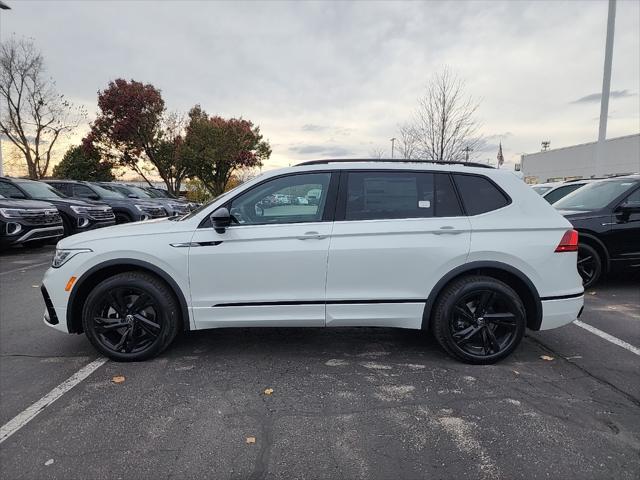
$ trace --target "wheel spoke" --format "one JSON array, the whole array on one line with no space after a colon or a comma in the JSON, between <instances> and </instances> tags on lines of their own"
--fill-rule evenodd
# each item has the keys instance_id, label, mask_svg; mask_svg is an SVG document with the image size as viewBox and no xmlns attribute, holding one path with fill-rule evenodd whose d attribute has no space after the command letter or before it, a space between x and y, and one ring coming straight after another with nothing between
<instances>
[{"instance_id":1,"label":"wheel spoke","mask_svg":"<svg viewBox=\"0 0 640 480\"><path fill-rule=\"evenodd\" d=\"M484 331L489 343L492 350L493 351L489 353L498 353L500 350L500 345L498 342L493 330L487 326L488 327L485 327Z\"/></svg>"},{"instance_id":2,"label":"wheel spoke","mask_svg":"<svg viewBox=\"0 0 640 480\"><path fill-rule=\"evenodd\" d=\"M488 322L495 325L508 327L515 328L515 314L508 312L503 313L488 313L484 315L484 319Z\"/></svg>"},{"instance_id":3,"label":"wheel spoke","mask_svg":"<svg viewBox=\"0 0 640 480\"><path fill-rule=\"evenodd\" d=\"M153 299L147 293L141 293L129 308L127 313L132 314L136 314L140 312L153 304Z\"/></svg>"},{"instance_id":4,"label":"wheel spoke","mask_svg":"<svg viewBox=\"0 0 640 480\"><path fill-rule=\"evenodd\" d=\"M491 291L483 293L479 302L476 307L475 312L476 316L483 316L488 309L492 304L495 296L495 292Z\"/></svg>"},{"instance_id":5,"label":"wheel spoke","mask_svg":"<svg viewBox=\"0 0 640 480\"><path fill-rule=\"evenodd\" d=\"M115 351L119 351L123 346L128 337L131 330L131 328L127 328L122 334L121 338L119 341L113 348Z\"/></svg>"},{"instance_id":6,"label":"wheel spoke","mask_svg":"<svg viewBox=\"0 0 640 480\"><path fill-rule=\"evenodd\" d=\"M471 311L469 310L467 304L466 306L466 303L464 308L458 305L455 306L455 312L463 317L468 321L474 321L473 315Z\"/></svg>"},{"instance_id":7,"label":"wheel spoke","mask_svg":"<svg viewBox=\"0 0 640 480\"><path fill-rule=\"evenodd\" d=\"M134 316L139 320L138 323L141 329L145 331L146 333L156 339L160 332L160 325L142 317L138 315Z\"/></svg>"},{"instance_id":8,"label":"wheel spoke","mask_svg":"<svg viewBox=\"0 0 640 480\"><path fill-rule=\"evenodd\" d=\"M483 329L477 326L473 325L453 334L454 340L460 345L467 343L479 332Z\"/></svg>"},{"instance_id":9,"label":"wheel spoke","mask_svg":"<svg viewBox=\"0 0 640 480\"><path fill-rule=\"evenodd\" d=\"M592 260L593 257L591 256L585 256L587 257L579 258L577 263L580 264L581 264L590 260Z\"/></svg>"},{"instance_id":10,"label":"wheel spoke","mask_svg":"<svg viewBox=\"0 0 640 480\"><path fill-rule=\"evenodd\" d=\"M124 322L116 321L118 319L112 319L100 317L95 317L94 322L96 323L95 327L98 332L102 332L109 331L128 326L128 323Z\"/></svg>"},{"instance_id":11,"label":"wheel spoke","mask_svg":"<svg viewBox=\"0 0 640 480\"><path fill-rule=\"evenodd\" d=\"M126 314L127 309L125 300L120 289L116 289L115 291L109 292L108 297L109 298L111 307L114 309L122 319Z\"/></svg>"}]
</instances>

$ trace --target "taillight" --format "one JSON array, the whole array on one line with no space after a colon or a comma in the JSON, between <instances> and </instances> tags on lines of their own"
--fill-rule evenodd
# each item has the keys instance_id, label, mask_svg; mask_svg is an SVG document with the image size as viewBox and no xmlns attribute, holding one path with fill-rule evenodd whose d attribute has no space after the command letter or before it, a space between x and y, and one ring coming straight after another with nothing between
<instances>
[{"instance_id":1,"label":"taillight","mask_svg":"<svg viewBox=\"0 0 640 480\"><path fill-rule=\"evenodd\" d=\"M578 232L575 230L567 230L564 234L560 242L554 252L574 252L578 250Z\"/></svg>"}]
</instances>

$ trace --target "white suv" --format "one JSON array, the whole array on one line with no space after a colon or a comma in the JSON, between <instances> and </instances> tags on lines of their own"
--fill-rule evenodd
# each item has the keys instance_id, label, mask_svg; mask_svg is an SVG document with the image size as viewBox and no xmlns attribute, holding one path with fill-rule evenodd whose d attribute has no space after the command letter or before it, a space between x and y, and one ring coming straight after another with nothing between
<instances>
[{"instance_id":1,"label":"white suv","mask_svg":"<svg viewBox=\"0 0 640 480\"><path fill-rule=\"evenodd\" d=\"M179 331L226 327L300 327L367 326L429 329L448 353L468 363L489 364L508 356L520 342L526 328L537 330L555 328L574 321L583 308L583 285L577 270L577 234L557 211L511 172L458 164L324 160L269 172L244 184L183 217L120 225L71 236L59 242L52 266L45 274L42 289L46 304L45 323L63 332L84 333L100 352L118 361L142 360L157 355L171 343ZM272 198L310 198L309 191L317 201L278 203Z\"/></svg>"}]
</instances>

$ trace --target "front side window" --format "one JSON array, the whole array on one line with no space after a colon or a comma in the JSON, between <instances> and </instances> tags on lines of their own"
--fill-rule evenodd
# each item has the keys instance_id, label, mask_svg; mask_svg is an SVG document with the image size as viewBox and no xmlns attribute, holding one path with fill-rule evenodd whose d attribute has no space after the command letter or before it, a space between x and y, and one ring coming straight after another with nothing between
<instances>
[{"instance_id":1,"label":"front side window","mask_svg":"<svg viewBox=\"0 0 640 480\"><path fill-rule=\"evenodd\" d=\"M509 199L490 180L485 177L477 175L454 174L455 182L463 202L467 215L473 216L499 209L509 204Z\"/></svg>"},{"instance_id":2,"label":"front side window","mask_svg":"<svg viewBox=\"0 0 640 480\"><path fill-rule=\"evenodd\" d=\"M640 188L639 188L629 195L622 203L627 207L636 208L640 208Z\"/></svg>"},{"instance_id":3,"label":"front side window","mask_svg":"<svg viewBox=\"0 0 640 480\"><path fill-rule=\"evenodd\" d=\"M452 184L448 174L437 174L425 172L406 172L400 171L378 172L364 172L348 172L345 214L345 220L399 219L404 218L421 218L455 216L461 215L461 210Z\"/></svg>"},{"instance_id":4,"label":"front side window","mask_svg":"<svg viewBox=\"0 0 640 480\"><path fill-rule=\"evenodd\" d=\"M246 225L293 223L322 221L331 175L330 173L314 173L310 174L291 175L270 180L240 195L231 201L229 209L235 224Z\"/></svg>"},{"instance_id":5,"label":"front side window","mask_svg":"<svg viewBox=\"0 0 640 480\"><path fill-rule=\"evenodd\" d=\"M27 192L32 198L39 199L54 199L64 198L64 195L51 186L45 183L33 181L25 181L20 183L21 188Z\"/></svg>"},{"instance_id":6,"label":"front side window","mask_svg":"<svg viewBox=\"0 0 640 480\"><path fill-rule=\"evenodd\" d=\"M96 195L91 189L86 186L82 185L75 185L73 186L74 196L85 198L89 198L97 196Z\"/></svg>"}]
</instances>

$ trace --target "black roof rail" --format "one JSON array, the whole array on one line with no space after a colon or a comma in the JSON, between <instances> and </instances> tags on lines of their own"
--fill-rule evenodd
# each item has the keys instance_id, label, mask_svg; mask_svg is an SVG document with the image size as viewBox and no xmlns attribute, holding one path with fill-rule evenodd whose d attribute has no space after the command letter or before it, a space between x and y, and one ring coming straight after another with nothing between
<instances>
[{"instance_id":1,"label":"black roof rail","mask_svg":"<svg viewBox=\"0 0 640 480\"><path fill-rule=\"evenodd\" d=\"M305 161L297 164L294 166L317 165L332 163L366 163L370 162L375 163L423 163L451 165L459 165L473 167L494 169L491 165L474 162L454 161L437 161L417 159L322 159L316 160Z\"/></svg>"}]
</instances>

